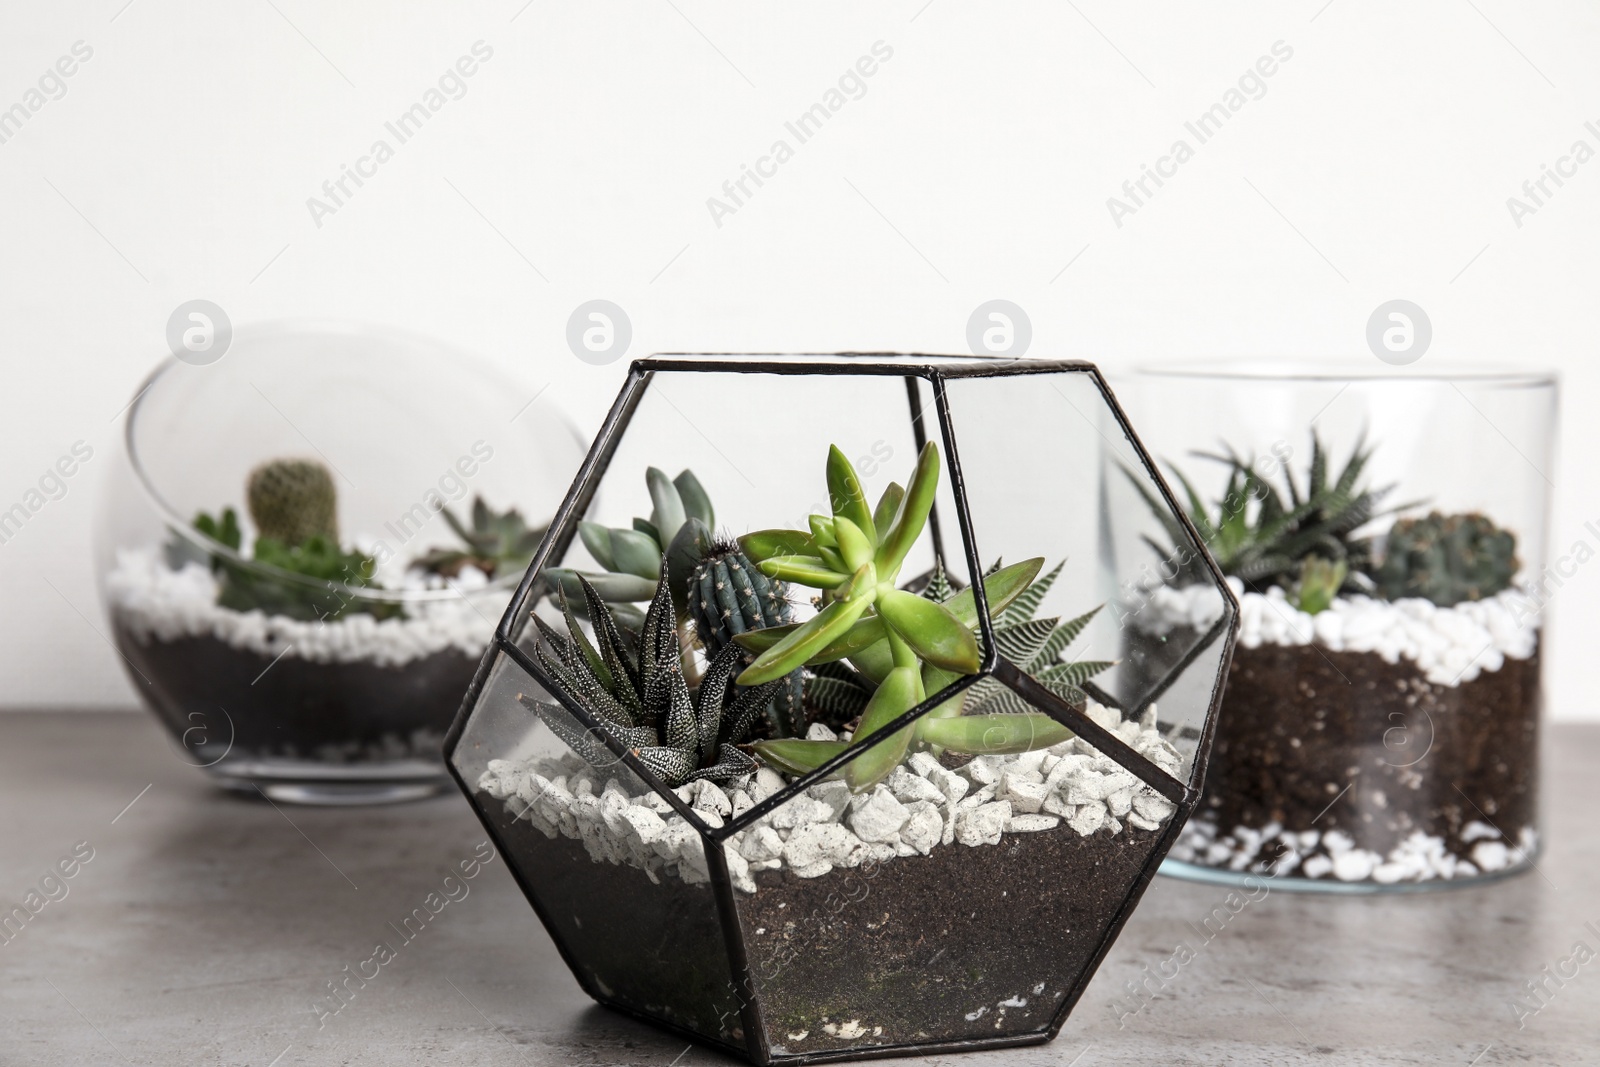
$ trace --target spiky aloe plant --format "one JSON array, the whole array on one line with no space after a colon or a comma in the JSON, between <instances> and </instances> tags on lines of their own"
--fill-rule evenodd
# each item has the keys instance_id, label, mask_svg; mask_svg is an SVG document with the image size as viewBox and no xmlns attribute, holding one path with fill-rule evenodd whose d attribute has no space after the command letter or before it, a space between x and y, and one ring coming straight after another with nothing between
<instances>
[{"instance_id":1,"label":"spiky aloe plant","mask_svg":"<svg viewBox=\"0 0 1600 1067\"><path fill-rule=\"evenodd\" d=\"M616 618L636 628L642 624L642 613L631 605L653 600L661 574L667 574L675 606L682 611L695 560L710 542L715 523L714 506L693 472L686 469L673 479L653 466L646 471L646 481L653 508L649 518L634 517L631 528L611 528L589 521L579 523L579 535L591 556L604 569L600 572L581 572L566 568L550 568L546 574L576 600L580 595L579 576L588 581L605 602L612 604Z\"/></svg>"},{"instance_id":2,"label":"spiky aloe plant","mask_svg":"<svg viewBox=\"0 0 1600 1067\"><path fill-rule=\"evenodd\" d=\"M1254 463L1227 449L1224 454L1196 453L1199 457L1223 463L1230 469L1226 490L1213 513L1180 468L1168 464L1186 494L1188 517L1225 575L1237 576L1249 587L1280 586L1297 599L1302 610L1320 610L1333 600L1327 585L1337 572L1333 595L1343 590L1371 593L1373 586L1366 573L1371 561L1371 541L1354 536L1360 528L1381 515L1393 513L1412 505L1382 506L1393 485L1372 489L1364 486L1361 478L1373 452L1359 439L1336 477L1330 479L1328 455L1314 431L1310 464L1302 486L1286 464L1283 469L1283 493L1256 472ZM1198 578L1201 564L1178 549L1188 541L1182 528L1134 471L1124 471L1165 528L1171 543L1168 547L1146 538L1158 555L1177 562L1181 571ZM1305 566L1313 558L1331 566Z\"/></svg>"},{"instance_id":3,"label":"spiky aloe plant","mask_svg":"<svg viewBox=\"0 0 1600 1067\"><path fill-rule=\"evenodd\" d=\"M498 573L514 573L526 569L546 531L546 527L529 527L516 507L503 512L494 512L481 497L475 495L470 512L471 527L466 526L449 508L443 508L444 519L462 542L462 547L434 548L418 559L415 565L423 570L449 577L456 577L469 564L492 578Z\"/></svg>"},{"instance_id":4,"label":"spiky aloe plant","mask_svg":"<svg viewBox=\"0 0 1600 1067\"><path fill-rule=\"evenodd\" d=\"M1062 655L1098 612L1099 607L1070 620L1036 617L1038 607L1063 568L1060 564L1043 577L1033 581L1042 560L1031 560L1022 565L1027 578L1020 585L994 580L1005 573L998 563L986 575L986 590L1000 595L990 603L996 644L1001 654L1060 697L1082 708L1087 698L1080 685L1113 664L1103 661L1065 661ZM1021 752L1056 744L1074 735L1048 715L1039 712L1002 683L986 677L909 726L910 746L972 755ZM832 661L813 668L817 673L808 694L814 704L829 708L836 715L863 714L875 691L866 674ZM766 760L794 774L809 771L849 748L847 743L808 741L759 742L754 748ZM931 601L948 604L960 597L939 567L921 594ZM954 676L924 664L924 688L932 692L954 680ZM860 780L857 789L873 784Z\"/></svg>"},{"instance_id":5,"label":"spiky aloe plant","mask_svg":"<svg viewBox=\"0 0 1600 1067\"><path fill-rule=\"evenodd\" d=\"M625 641L614 615L594 585L580 575L578 582L594 633L593 642L585 635L564 592L559 594L567 632L564 636L535 615L541 639L533 651L539 663L590 715L600 733L626 749L669 787L700 779L723 781L756 771L757 762L737 746L778 686L736 687L731 681L746 659L740 649L731 645L713 658L698 686L691 690L682 668L683 654L663 562L655 593L634 641ZM522 693L518 699L542 717L551 730L583 758L599 765L616 760L610 748L586 731L574 729L562 708Z\"/></svg>"}]
</instances>

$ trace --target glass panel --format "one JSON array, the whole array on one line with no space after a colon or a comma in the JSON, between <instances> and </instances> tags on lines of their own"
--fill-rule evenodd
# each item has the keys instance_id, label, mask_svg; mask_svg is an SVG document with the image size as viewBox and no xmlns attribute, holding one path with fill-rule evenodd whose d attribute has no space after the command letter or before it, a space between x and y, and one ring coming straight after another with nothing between
<instances>
[{"instance_id":1,"label":"glass panel","mask_svg":"<svg viewBox=\"0 0 1600 1067\"><path fill-rule=\"evenodd\" d=\"M540 718L518 696L548 697L517 664L502 655L451 757L479 808L491 822L503 853L586 991L596 998L724 1042L744 1043L738 1002L701 836L635 773L615 759L585 760L551 730L551 722L569 738L585 733L575 718L553 706Z\"/></svg>"},{"instance_id":2,"label":"glass panel","mask_svg":"<svg viewBox=\"0 0 1600 1067\"><path fill-rule=\"evenodd\" d=\"M1154 701L1161 730L1181 754L1180 780L1192 772L1194 754L1218 678L1232 608L1201 561L1196 543L1179 524L1090 373L1068 372L951 381L947 390L978 548L986 564L999 557L1010 563L1041 557L1044 576L1061 567L1042 599L1028 611L1012 608L999 622L1010 631L1001 644L1017 665L1043 682L1087 683L1100 699L1138 718ZM1054 619L1062 635L1091 610L1095 614L1071 642L1040 636Z\"/></svg>"},{"instance_id":3,"label":"glass panel","mask_svg":"<svg viewBox=\"0 0 1600 1067\"><path fill-rule=\"evenodd\" d=\"M1120 909L1138 886L1174 808L1090 745L1067 736L1046 749L1002 755L944 754L938 757L921 744L881 782L855 794L840 777L812 786L724 844L735 875L735 899L768 1040L775 1056L863 1050L878 1046L1014 1036L1046 1031L1089 967ZM1176 767L1177 757L1153 730L1126 724L1124 737ZM763 769L751 786L757 798L779 788L780 776ZM1109 728L1117 726L1117 714L1095 706L1092 713Z\"/></svg>"}]
</instances>

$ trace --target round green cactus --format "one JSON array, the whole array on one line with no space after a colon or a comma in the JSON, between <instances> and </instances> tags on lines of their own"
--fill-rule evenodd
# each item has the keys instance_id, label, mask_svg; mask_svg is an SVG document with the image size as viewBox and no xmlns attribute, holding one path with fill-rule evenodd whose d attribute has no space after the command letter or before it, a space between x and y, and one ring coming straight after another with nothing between
<instances>
[{"instance_id":1,"label":"round green cactus","mask_svg":"<svg viewBox=\"0 0 1600 1067\"><path fill-rule=\"evenodd\" d=\"M278 459L261 464L250 473L247 483L248 508L260 536L293 547L319 535L334 544L338 544L337 495L332 476L326 466L314 460Z\"/></svg>"},{"instance_id":2,"label":"round green cactus","mask_svg":"<svg viewBox=\"0 0 1600 1067\"><path fill-rule=\"evenodd\" d=\"M1520 565L1515 553L1516 537L1479 513L1445 515L1435 511L1422 518L1398 520L1388 533L1382 562L1372 573L1380 595L1389 600L1420 596L1442 607L1491 597L1509 588Z\"/></svg>"}]
</instances>

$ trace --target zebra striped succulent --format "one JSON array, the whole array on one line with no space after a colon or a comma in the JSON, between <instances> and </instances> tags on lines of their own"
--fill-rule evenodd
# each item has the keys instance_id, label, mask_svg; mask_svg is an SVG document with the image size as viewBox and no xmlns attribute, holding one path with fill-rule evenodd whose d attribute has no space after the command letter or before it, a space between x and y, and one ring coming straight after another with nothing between
<instances>
[{"instance_id":1,"label":"zebra striped succulent","mask_svg":"<svg viewBox=\"0 0 1600 1067\"><path fill-rule=\"evenodd\" d=\"M567 632L564 636L535 615L540 638L533 656L559 687L589 714L596 731L577 729L561 707L521 693L519 700L543 719L552 732L584 759L599 765L617 762L608 740L628 751L667 786L675 787L697 779L726 780L754 772L757 762L738 746L779 685L733 686L733 678L748 659L736 645L730 645L712 659L697 687L691 689L682 667L684 656L663 560L656 591L634 641L625 640L612 611L593 584L580 575L577 579L594 635L593 642L585 635L563 590L559 596Z\"/></svg>"}]
</instances>

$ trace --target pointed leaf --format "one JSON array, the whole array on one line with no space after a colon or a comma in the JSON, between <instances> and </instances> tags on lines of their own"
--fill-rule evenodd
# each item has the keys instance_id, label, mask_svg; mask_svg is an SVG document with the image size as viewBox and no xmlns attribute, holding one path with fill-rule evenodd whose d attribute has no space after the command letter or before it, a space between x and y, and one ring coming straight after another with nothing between
<instances>
[{"instance_id":1,"label":"pointed leaf","mask_svg":"<svg viewBox=\"0 0 1600 1067\"><path fill-rule=\"evenodd\" d=\"M873 524L877 542L882 541L887 534L905 496L905 489L897 483L891 482L885 489L873 513Z\"/></svg>"},{"instance_id":2,"label":"pointed leaf","mask_svg":"<svg viewBox=\"0 0 1600 1067\"><path fill-rule=\"evenodd\" d=\"M753 561L758 563L773 557L791 555L814 556L818 546L811 534L802 531L782 529L769 529L746 534L738 539L743 552Z\"/></svg>"},{"instance_id":3,"label":"pointed leaf","mask_svg":"<svg viewBox=\"0 0 1600 1067\"><path fill-rule=\"evenodd\" d=\"M936 718L928 716L918 719L913 728L918 741L965 754L1011 754L1032 751L1070 740L1075 734L1047 715L1037 712L1019 714L986 714Z\"/></svg>"},{"instance_id":4,"label":"pointed leaf","mask_svg":"<svg viewBox=\"0 0 1600 1067\"><path fill-rule=\"evenodd\" d=\"M601 567L609 571L616 568L610 545L610 530L599 523L584 521L579 523L579 535L589 553Z\"/></svg>"},{"instance_id":5,"label":"pointed leaf","mask_svg":"<svg viewBox=\"0 0 1600 1067\"><path fill-rule=\"evenodd\" d=\"M991 617L1002 623L1019 623L1031 620L1064 567L1065 559L1047 574L1030 582L1022 592L1002 611L991 604Z\"/></svg>"},{"instance_id":6,"label":"pointed leaf","mask_svg":"<svg viewBox=\"0 0 1600 1067\"><path fill-rule=\"evenodd\" d=\"M876 535L872 513L852 464L838 447L830 445L826 468L831 507L834 517L848 519L864 534L876 542Z\"/></svg>"},{"instance_id":7,"label":"pointed leaf","mask_svg":"<svg viewBox=\"0 0 1600 1067\"><path fill-rule=\"evenodd\" d=\"M924 698L919 671L913 667L897 667L891 671L870 700L852 740L852 747L857 747L886 728L889 723L914 707ZM885 778L903 760L912 737L912 729L908 727L900 730L892 737L864 751L845 766L845 777L854 793L866 790Z\"/></svg>"},{"instance_id":8,"label":"pointed leaf","mask_svg":"<svg viewBox=\"0 0 1600 1067\"><path fill-rule=\"evenodd\" d=\"M800 556L793 555L768 557L758 564L764 574L815 588L832 589L844 584L851 579L850 573L844 573L829 567L823 559L817 556Z\"/></svg>"},{"instance_id":9,"label":"pointed leaf","mask_svg":"<svg viewBox=\"0 0 1600 1067\"><path fill-rule=\"evenodd\" d=\"M834 533L838 542L840 558L851 573L873 561L874 547L873 539L848 518L841 516L834 520Z\"/></svg>"},{"instance_id":10,"label":"pointed leaf","mask_svg":"<svg viewBox=\"0 0 1600 1067\"><path fill-rule=\"evenodd\" d=\"M938 667L967 674L975 673L981 665L981 654L974 633L944 606L899 589L890 589L880 593L877 600L877 611L887 625L893 628L921 659Z\"/></svg>"},{"instance_id":11,"label":"pointed leaf","mask_svg":"<svg viewBox=\"0 0 1600 1067\"><path fill-rule=\"evenodd\" d=\"M1027 589L1039 572L1044 562L1044 557L1036 557L998 570L984 578L984 587L989 609L992 616L1003 612ZM975 629L979 626L972 588L968 587L952 597L943 605L966 626Z\"/></svg>"},{"instance_id":12,"label":"pointed leaf","mask_svg":"<svg viewBox=\"0 0 1600 1067\"><path fill-rule=\"evenodd\" d=\"M610 533L610 545L615 566L611 569L649 580L656 580L660 576L662 556L661 549L652 537L634 530L611 529Z\"/></svg>"},{"instance_id":13,"label":"pointed leaf","mask_svg":"<svg viewBox=\"0 0 1600 1067\"><path fill-rule=\"evenodd\" d=\"M797 739L781 739L757 742L753 747L761 759L782 771L797 776L807 774L846 750L848 746L845 742L834 742Z\"/></svg>"},{"instance_id":14,"label":"pointed leaf","mask_svg":"<svg viewBox=\"0 0 1600 1067\"><path fill-rule=\"evenodd\" d=\"M686 518L696 519L709 529L715 529L715 515L713 505L708 495L692 471L685 468L673 481L684 509Z\"/></svg>"},{"instance_id":15,"label":"pointed leaf","mask_svg":"<svg viewBox=\"0 0 1600 1067\"><path fill-rule=\"evenodd\" d=\"M921 535L936 496L940 470L940 462L937 447L930 440L921 451L911 480L888 532L881 540L877 555L878 569L888 578L897 573L911 547Z\"/></svg>"},{"instance_id":16,"label":"pointed leaf","mask_svg":"<svg viewBox=\"0 0 1600 1067\"><path fill-rule=\"evenodd\" d=\"M860 617L866 606L863 600L835 601L759 656L739 677L739 684L748 686L775 680L806 663L811 656L845 633Z\"/></svg>"}]
</instances>

